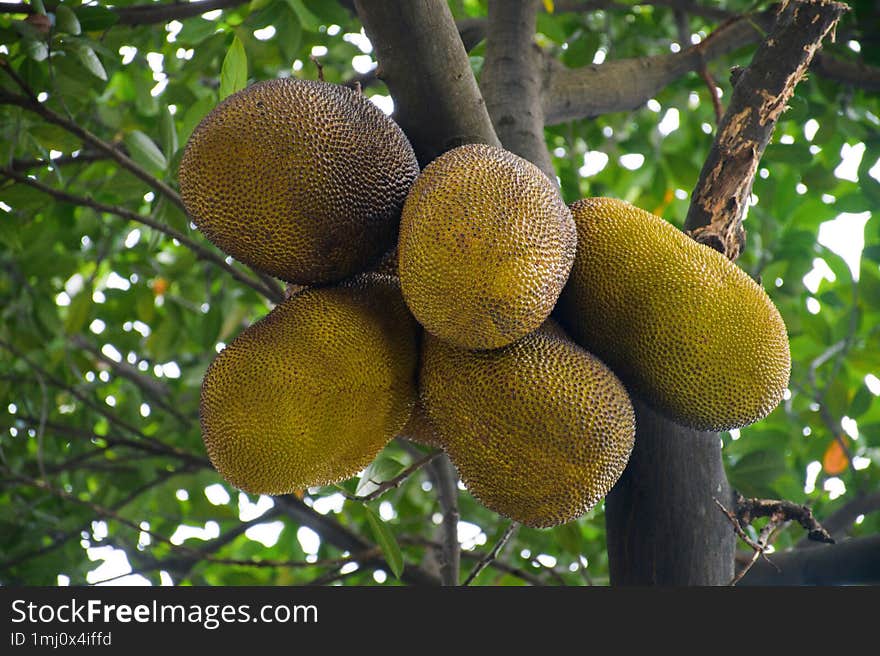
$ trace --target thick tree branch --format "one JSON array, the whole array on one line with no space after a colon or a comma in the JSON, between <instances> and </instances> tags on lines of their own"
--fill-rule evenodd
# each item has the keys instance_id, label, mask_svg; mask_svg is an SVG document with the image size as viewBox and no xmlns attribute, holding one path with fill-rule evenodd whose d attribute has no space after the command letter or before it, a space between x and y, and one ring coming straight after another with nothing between
<instances>
[{"instance_id":1,"label":"thick tree branch","mask_svg":"<svg viewBox=\"0 0 880 656\"><path fill-rule=\"evenodd\" d=\"M825 545L812 549L802 549L769 555L770 562L757 562L745 576L739 585L763 586L806 585L880 585L880 534L867 537L846 540L833 545Z\"/></svg>"},{"instance_id":2,"label":"thick tree branch","mask_svg":"<svg viewBox=\"0 0 880 656\"><path fill-rule=\"evenodd\" d=\"M745 241L742 219L747 208L755 172L777 122L822 41L848 9L846 5L825 0L808 1L792 0L780 8L775 27L756 52L750 65L738 78L730 102L692 196L685 227L696 241L711 246L733 260L739 256Z\"/></svg>"},{"instance_id":3,"label":"thick tree branch","mask_svg":"<svg viewBox=\"0 0 880 656\"><path fill-rule=\"evenodd\" d=\"M689 72L699 70L707 62L759 40L761 35L755 26L755 17L747 16L723 24L701 43L679 53L610 61L599 65L589 65L571 70L554 59L548 58L545 65L544 112L546 123L552 125L575 119L594 117L602 114L633 109L642 105L670 83Z\"/></svg>"},{"instance_id":4,"label":"thick tree branch","mask_svg":"<svg viewBox=\"0 0 880 656\"><path fill-rule=\"evenodd\" d=\"M825 78L868 91L876 92L880 91L880 68L870 66L861 61L849 61L837 58L823 52L819 52L814 56L810 70Z\"/></svg>"},{"instance_id":5,"label":"thick tree branch","mask_svg":"<svg viewBox=\"0 0 880 656\"><path fill-rule=\"evenodd\" d=\"M470 66L469 60L448 6L444 0L426 0L402 3L391 0L357 0L356 5L358 14L375 49L379 65L378 77L386 82L395 102L395 114L398 122L411 141L420 163L423 167L445 151L462 144L475 142L500 145Z\"/></svg>"},{"instance_id":6,"label":"thick tree branch","mask_svg":"<svg viewBox=\"0 0 880 656\"><path fill-rule=\"evenodd\" d=\"M725 474L719 437L716 433L697 431L679 426L653 411L640 401L634 400L637 430L635 445L626 469L605 499L608 552L611 585L727 585L734 575L735 537L726 518L718 511L715 499L732 506L733 495Z\"/></svg>"},{"instance_id":7,"label":"thick tree branch","mask_svg":"<svg viewBox=\"0 0 880 656\"><path fill-rule=\"evenodd\" d=\"M488 29L485 60L480 83L489 113L498 136L505 148L537 165L555 183L555 173L544 136L544 119L541 94L542 84L541 52L533 42L539 2L535 0L512 2L505 0L490 0L488 7Z\"/></svg>"}]
</instances>

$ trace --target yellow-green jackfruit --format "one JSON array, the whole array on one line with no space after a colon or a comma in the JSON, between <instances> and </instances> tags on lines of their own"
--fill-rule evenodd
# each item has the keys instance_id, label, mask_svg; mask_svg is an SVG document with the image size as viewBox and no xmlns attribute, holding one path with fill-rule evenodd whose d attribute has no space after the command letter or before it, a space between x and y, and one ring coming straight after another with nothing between
<instances>
[{"instance_id":1,"label":"yellow-green jackfruit","mask_svg":"<svg viewBox=\"0 0 880 656\"><path fill-rule=\"evenodd\" d=\"M389 277L361 276L343 286L308 289L292 296L245 330L217 355L203 379L200 410L202 434L212 464L228 482L250 493L278 495L349 478L365 467L408 421L415 400L418 352L418 327L405 306L397 285Z\"/></svg>"},{"instance_id":2,"label":"yellow-green jackfruit","mask_svg":"<svg viewBox=\"0 0 880 656\"><path fill-rule=\"evenodd\" d=\"M574 340L609 365L632 392L675 421L698 429L719 431L742 426L763 418L780 402L789 379L790 357L786 328L780 314L763 289L743 271L717 251L696 242L663 219L624 202L607 198L588 198L571 205L578 231L578 254L567 285L558 304L558 317Z\"/></svg>"},{"instance_id":3,"label":"yellow-green jackfruit","mask_svg":"<svg viewBox=\"0 0 880 656\"><path fill-rule=\"evenodd\" d=\"M557 331L538 330L504 348L478 351L464 349L426 334L420 370L420 398L445 448L470 493L488 508L531 527L547 527L570 521L593 507L611 488L624 469L634 444L635 420L632 404L621 382L600 361L569 340L559 338Z\"/></svg>"},{"instance_id":4,"label":"yellow-green jackfruit","mask_svg":"<svg viewBox=\"0 0 880 656\"><path fill-rule=\"evenodd\" d=\"M484 349L502 347L538 328L549 315L568 276L576 251L576 232L570 213L552 182L533 164L503 149L478 143L455 148L431 162L418 177L406 200L400 226L398 264L403 294L412 312L429 333L466 348Z\"/></svg>"},{"instance_id":5,"label":"yellow-green jackfruit","mask_svg":"<svg viewBox=\"0 0 880 656\"><path fill-rule=\"evenodd\" d=\"M220 249L244 263L289 282L306 285L337 281L366 270L395 244L401 211L407 194L419 170L413 150L399 127L363 95L343 86L317 81L288 78L256 83L224 100L201 121L189 140L178 171L182 199L196 226Z\"/></svg>"}]
</instances>

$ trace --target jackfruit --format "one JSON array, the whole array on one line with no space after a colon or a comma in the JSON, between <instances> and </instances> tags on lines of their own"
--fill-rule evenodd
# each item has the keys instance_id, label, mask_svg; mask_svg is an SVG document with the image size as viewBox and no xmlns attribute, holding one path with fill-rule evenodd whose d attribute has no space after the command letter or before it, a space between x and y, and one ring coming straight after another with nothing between
<instances>
[{"instance_id":1,"label":"jackfruit","mask_svg":"<svg viewBox=\"0 0 880 656\"><path fill-rule=\"evenodd\" d=\"M580 245L571 276L558 304L558 317L575 341L604 361L635 394L676 422L698 429L719 431L744 426L763 418L779 404L788 383L791 363L785 323L765 291L742 270L718 252L695 241L663 219L620 200L591 197L571 205Z\"/></svg>"},{"instance_id":2,"label":"jackfruit","mask_svg":"<svg viewBox=\"0 0 880 656\"><path fill-rule=\"evenodd\" d=\"M356 474L371 461L408 420L415 400L418 352L418 328L400 296L399 288L390 277L360 276L342 286L307 289L291 297L242 332L215 358L204 377L201 393L200 418L203 438L211 463L228 482L249 493L276 495L340 481Z\"/></svg>"},{"instance_id":3,"label":"jackfruit","mask_svg":"<svg viewBox=\"0 0 880 656\"><path fill-rule=\"evenodd\" d=\"M400 128L362 94L343 86L317 81L288 78L256 83L224 100L200 122L188 142L178 171L182 201L199 230L222 251L259 270L292 283L307 285L338 281L366 270L395 244L402 205L419 169L413 150Z\"/></svg>"},{"instance_id":4,"label":"jackfruit","mask_svg":"<svg viewBox=\"0 0 880 656\"><path fill-rule=\"evenodd\" d=\"M426 334L420 369L420 397L432 423L441 436L444 447L470 493L487 508L529 526L540 528L565 523L588 511L605 496L624 470L634 444L635 418L631 401L622 384L602 362L554 331L538 330L503 348L491 350L467 350Z\"/></svg>"},{"instance_id":5,"label":"jackfruit","mask_svg":"<svg viewBox=\"0 0 880 656\"><path fill-rule=\"evenodd\" d=\"M429 333L468 349L486 349L504 346L538 328L550 313L566 281L575 256L576 232L570 212L552 182L533 164L503 149L481 144L469 144L451 150L431 162L417 178L404 204L398 244L398 265L403 295L412 312Z\"/></svg>"},{"instance_id":6,"label":"jackfruit","mask_svg":"<svg viewBox=\"0 0 880 656\"><path fill-rule=\"evenodd\" d=\"M401 431L401 436L413 442L426 446L442 449L444 445L442 437L432 424L422 404L417 400L415 404L410 418Z\"/></svg>"}]
</instances>

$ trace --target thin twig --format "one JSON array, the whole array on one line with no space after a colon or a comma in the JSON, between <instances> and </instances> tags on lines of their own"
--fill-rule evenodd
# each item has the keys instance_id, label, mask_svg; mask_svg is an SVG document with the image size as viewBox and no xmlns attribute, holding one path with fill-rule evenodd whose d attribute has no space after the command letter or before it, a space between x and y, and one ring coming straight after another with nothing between
<instances>
[{"instance_id":1,"label":"thin twig","mask_svg":"<svg viewBox=\"0 0 880 656\"><path fill-rule=\"evenodd\" d=\"M366 495L357 496L343 493L346 499L359 502L367 502L375 500L387 491L391 489L399 487L407 478L442 454L443 452L439 450L428 454L421 458L405 469L398 475L393 478L383 482L371 481L378 486L376 490Z\"/></svg>"},{"instance_id":2,"label":"thin twig","mask_svg":"<svg viewBox=\"0 0 880 656\"><path fill-rule=\"evenodd\" d=\"M808 532L808 536L811 540L831 544L835 542L831 536L815 518L809 506L794 503L790 501L750 498L746 498L737 492L735 514L739 523L744 525L749 524L756 518L763 517L769 517L778 523L784 521L796 521Z\"/></svg>"},{"instance_id":3,"label":"thin twig","mask_svg":"<svg viewBox=\"0 0 880 656\"><path fill-rule=\"evenodd\" d=\"M518 522L511 521L499 540L494 546L474 567L462 585L467 586L491 563L499 557L501 551L517 531L520 525Z\"/></svg>"},{"instance_id":4,"label":"thin twig","mask_svg":"<svg viewBox=\"0 0 880 656\"><path fill-rule=\"evenodd\" d=\"M0 168L0 174L19 183L30 186L58 200L89 208L148 226L176 240L189 249L200 259L208 261L229 273L238 281L250 287L274 302L283 301L283 294L279 295L276 291L253 279L226 262L226 258L194 241L186 235L155 219L121 207L100 202L84 196L79 196L56 189L9 168Z\"/></svg>"},{"instance_id":5,"label":"thin twig","mask_svg":"<svg viewBox=\"0 0 880 656\"><path fill-rule=\"evenodd\" d=\"M753 549L754 553L753 557L740 572L733 577L729 584L731 586L735 586L755 563L759 556L764 558L769 564L770 562L765 553L765 545L751 539L745 531L736 515L724 507L724 506L718 499L713 497L713 499L717 505L730 521L737 535Z\"/></svg>"}]
</instances>

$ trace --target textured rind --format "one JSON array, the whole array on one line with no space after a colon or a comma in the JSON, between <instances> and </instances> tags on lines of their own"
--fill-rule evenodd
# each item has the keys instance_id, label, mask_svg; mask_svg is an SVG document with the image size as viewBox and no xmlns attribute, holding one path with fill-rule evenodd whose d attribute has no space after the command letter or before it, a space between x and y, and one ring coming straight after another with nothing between
<instances>
[{"instance_id":1,"label":"textured rind","mask_svg":"<svg viewBox=\"0 0 880 656\"><path fill-rule=\"evenodd\" d=\"M317 81L287 78L256 83L226 99L204 118L189 139L179 169L181 197L196 226L215 245L238 260L284 280L302 285L335 282L366 270L394 245L404 200L420 169L413 151L402 130L363 95L343 86Z\"/></svg>"},{"instance_id":2,"label":"textured rind","mask_svg":"<svg viewBox=\"0 0 880 656\"><path fill-rule=\"evenodd\" d=\"M418 444L435 448L444 449L444 443L442 437L432 424L421 402L417 400L409 420L401 431L401 436Z\"/></svg>"},{"instance_id":3,"label":"textured rind","mask_svg":"<svg viewBox=\"0 0 880 656\"><path fill-rule=\"evenodd\" d=\"M554 331L538 330L502 349L477 351L460 348L428 335L424 340L420 370L420 399L442 438L443 445L471 494L488 508L521 523L538 528L557 525L575 519L596 505L607 493L624 470L634 444L635 416L629 397L621 382L596 358Z\"/></svg>"},{"instance_id":4,"label":"textured rind","mask_svg":"<svg viewBox=\"0 0 880 656\"><path fill-rule=\"evenodd\" d=\"M214 359L202 382L200 413L202 435L210 460L221 475L231 484L250 493L277 495L348 479L369 464L390 439L399 433L409 417L417 395L418 327L405 305L393 279L369 274L337 287L304 290L275 307L267 316L247 328Z\"/></svg>"},{"instance_id":5,"label":"textured rind","mask_svg":"<svg viewBox=\"0 0 880 656\"><path fill-rule=\"evenodd\" d=\"M487 349L502 347L538 328L552 310L567 279L576 251L576 231L570 212L552 182L533 164L503 149L481 144L471 144L452 149L429 164L416 180L404 204L398 244L399 271L404 297L416 317L429 333L469 349Z\"/></svg>"},{"instance_id":6,"label":"textured rind","mask_svg":"<svg viewBox=\"0 0 880 656\"><path fill-rule=\"evenodd\" d=\"M728 430L753 423L770 413L780 403L789 380L791 361L785 323L765 291L742 270L715 250L697 243L663 219L624 202L607 198L587 198L571 205L581 244L569 281L559 301L557 315L575 341L602 359L624 381L630 391L676 422L702 430Z\"/></svg>"}]
</instances>

